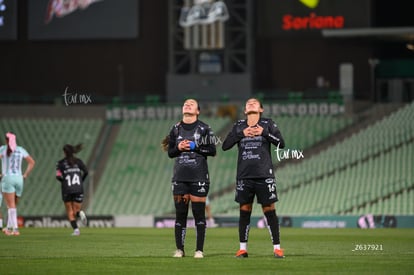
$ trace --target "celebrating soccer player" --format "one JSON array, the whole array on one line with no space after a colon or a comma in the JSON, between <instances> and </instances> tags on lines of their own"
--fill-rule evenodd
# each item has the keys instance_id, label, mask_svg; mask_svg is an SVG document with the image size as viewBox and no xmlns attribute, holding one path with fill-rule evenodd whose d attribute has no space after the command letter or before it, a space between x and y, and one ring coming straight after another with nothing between
<instances>
[{"instance_id":1,"label":"celebrating soccer player","mask_svg":"<svg viewBox=\"0 0 414 275\"><path fill-rule=\"evenodd\" d=\"M208 194L210 181L207 163L207 156L215 156L216 152L215 144L211 142L213 133L209 126L198 119L200 109L197 101L193 99L189 99L184 102L182 109L183 116L182 120L173 126L169 134L163 142L164 149L168 151L168 156L175 159L174 171L172 181L172 189L176 212L175 231L176 249L174 257L185 257L184 246L186 232L189 203L191 201L192 210L195 222L196 230L196 250L194 256L196 258L204 258L203 250L205 237L206 225L205 210L206 198Z\"/></svg>"},{"instance_id":2,"label":"celebrating soccer player","mask_svg":"<svg viewBox=\"0 0 414 275\"><path fill-rule=\"evenodd\" d=\"M252 208L254 197L257 196L257 201L262 205L262 209L266 219L273 244L274 257L283 258L284 254L280 246L280 238L278 217L276 215L275 202L278 201L274 171L270 149L272 144L280 148L284 148L284 141L280 132L276 124L270 119L262 117L263 107L261 103L258 99L252 98L245 103L245 114L247 118L239 121L235 123L231 131L223 142L222 149L225 151L231 149L236 143L238 147L237 180L235 201L239 203L240 207L239 230L240 250L236 253L236 257L244 258L248 257L247 246Z\"/></svg>"}]
</instances>

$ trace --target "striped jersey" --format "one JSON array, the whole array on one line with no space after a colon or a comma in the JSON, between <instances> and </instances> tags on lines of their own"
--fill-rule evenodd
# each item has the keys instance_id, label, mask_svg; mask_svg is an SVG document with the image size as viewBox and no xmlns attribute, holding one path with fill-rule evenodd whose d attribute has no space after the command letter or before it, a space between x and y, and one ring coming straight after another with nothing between
<instances>
[{"instance_id":1,"label":"striped jersey","mask_svg":"<svg viewBox=\"0 0 414 275\"><path fill-rule=\"evenodd\" d=\"M2 160L2 173L4 176L7 175L22 175L22 163L23 159L29 156L28 152L22 147L21 146L17 146L14 152L12 152L10 156L7 156L7 145L4 145L0 147L0 153Z\"/></svg>"}]
</instances>

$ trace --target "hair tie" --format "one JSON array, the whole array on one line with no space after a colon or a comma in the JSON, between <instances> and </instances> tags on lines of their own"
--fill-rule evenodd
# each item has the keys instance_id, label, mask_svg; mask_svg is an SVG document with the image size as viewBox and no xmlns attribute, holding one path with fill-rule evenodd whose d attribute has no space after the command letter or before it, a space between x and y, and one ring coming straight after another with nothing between
<instances>
[{"instance_id":1,"label":"hair tie","mask_svg":"<svg viewBox=\"0 0 414 275\"><path fill-rule=\"evenodd\" d=\"M15 151L17 146L16 141L16 136L10 132L6 134L6 136L8 139L8 145L12 152L14 152Z\"/></svg>"}]
</instances>

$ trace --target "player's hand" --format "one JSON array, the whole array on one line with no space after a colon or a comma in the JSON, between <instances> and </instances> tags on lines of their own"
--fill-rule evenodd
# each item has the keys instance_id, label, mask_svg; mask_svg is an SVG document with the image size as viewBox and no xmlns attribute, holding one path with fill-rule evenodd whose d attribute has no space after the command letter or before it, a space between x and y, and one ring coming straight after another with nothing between
<instances>
[{"instance_id":1,"label":"player's hand","mask_svg":"<svg viewBox=\"0 0 414 275\"><path fill-rule=\"evenodd\" d=\"M251 127L248 127L244 129L243 132L244 136L247 137L253 137L254 135L252 130Z\"/></svg>"},{"instance_id":2,"label":"player's hand","mask_svg":"<svg viewBox=\"0 0 414 275\"><path fill-rule=\"evenodd\" d=\"M261 126L257 124L257 125L250 127L252 130L252 132L254 136L258 136L262 135L263 131L263 127L261 127Z\"/></svg>"},{"instance_id":3,"label":"player's hand","mask_svg":"<svg viewBox=\"0 0 414 275\"><path fill-rule=\"evenodd\" d=\"M185 140L181 141L178 145L178 149L181 151L189 151L190 149L190 141L188 140Z\"/></svg>"},{"instance_id":4,"label":"player's hand","mask_svg":"<svg viewBox=\"0 0 414 275\"><path fill-rule=\"evenodd\" d=\"M250 137L259 136L261 135L263 131L263 127L260 126L260 125L256 125L254 126L250 126L244 129L243 132L246 137Z\"/></svg>"}]
</instances>

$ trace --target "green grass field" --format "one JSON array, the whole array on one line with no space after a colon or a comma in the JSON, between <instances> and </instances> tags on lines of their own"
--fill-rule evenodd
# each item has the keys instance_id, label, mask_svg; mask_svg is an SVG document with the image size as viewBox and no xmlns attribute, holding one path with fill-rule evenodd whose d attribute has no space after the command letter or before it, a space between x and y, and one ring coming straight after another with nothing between
<instances>
[{"instance_id":1,"label":"green grass field","mask_svg":"<svg viewBox=\"0 0 414 275\"><path fill-rule=\"evenodd\" d=\"M266 229L251 228L249 243L249 258L238 259L233 256L238 248L238 237L237 228L220 228L208 229L206 238L204 259L194 259L195 235L193 227L188 229L186 244L186 257L179 259L171 257L175 249L173 233L173 229L133 228L122 229L116 228L106 229L82 228L82 236L72 238L70 229L51 229L23 228L19 237L0 235L0 274L174 274L292 274L348 273L369 274L414 274L414 229L378 229L372 230L350 229L309 229L281 228L281 238L286 257L285 259L277 259L273 257L270 236ZM380 250L371 250L372 246L367 245L373 245ZM359 248L366 249L354 251L358 244Z\"/></svg>"}]
</instances>

